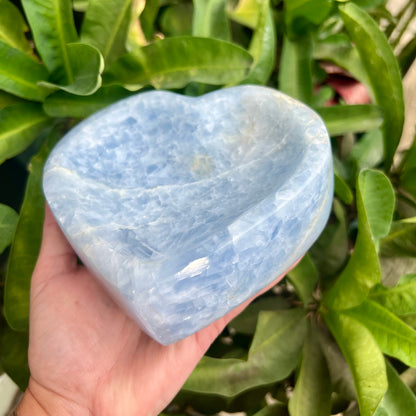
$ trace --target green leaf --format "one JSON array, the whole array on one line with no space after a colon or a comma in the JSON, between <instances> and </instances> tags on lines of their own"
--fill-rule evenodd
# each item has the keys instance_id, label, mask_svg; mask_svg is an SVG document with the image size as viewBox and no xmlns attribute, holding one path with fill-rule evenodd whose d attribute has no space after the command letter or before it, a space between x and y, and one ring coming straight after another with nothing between
<instances>
[{"instance_id":1,"label":"green leaf","mask_svg":"<svg viewBox=\"0 0 416 416\"><path fill-rule=\"evenodd\" d=\"M416 313L416 274L410 274L402 276L397 285L393 287L386 287L382 285L376 285L369 294L369 299L376 302L396 315L403 315Z\"/></svg>"},{"instance_id":2,"label":"green leaf","mask_svg":"<svg viewBox=\"0 0 416 416\"><path fill-rule=\"evenodd\" d=\"M324 314L324 319L335 338L345 357L352 373L358 401L360 409L361 416L372 416L380 402L388 387L384 357L371 334L367 328L354 319L341 313L331 311Z\"/></svg>"},{"instance_id":3,"label":"green leaf","mask_svg":"<svg viewBox=\"0 0 416 416\"><path fill-rule=\"evenodd\" d=\"M0 204L0 255L7 246L11 243L18 218L18 214L10 207L4 204Z\"/></svg>"},{"instance_id":4,"label":"green leaf","mask_svg":"<svg viewBox=\"0 0 416 416\"><path fill-rule=\"evenodd\" d=\"M93 94L88 96L78 96L62 91L58 91L47 97L43 105L43 109L50 117L67 117L84 118L114 103L131 95L131 93L123 88L118 86L112 86L108 87L103 87Z\"/></svg>"},{"instance_id":5,"label":"green leaf","mask_svg":"<svg viewBox=\"0 0 416 416\"><path fill-rule=\"evenodd\" d=\"M365 11L353 3L339 4L339 12L351 39L356 45L364 67L368 75L377 104L384 110L384 122L383 129L387 170L391 166L396 149L400 140L404 121L404 105L402 83L398 63L385 36L376 23Z\"/></svg>"},{"instance_id":6,"label":"green leaf","mask_svg":"<svg viewBox=\"0 0 416 416\"><path fill-rule=\"evenodd\" d=\"M324 41L316 42L313 53L313 59L331 62L339 66L349 72L354 78L368 87L370 87L370 81L361 61L360 56L356 48L351 46L349 42L346 44L344 38L334 37L330 37Z\"/></svg>"},{"instance_id":7,"label":"green leaf","mask_svg":"<svg viewBox=\"0 0 416 416\"><path fill-rule=\"evenodd\" d=\"M127 51L125 47L130 22L130 18L132 6L132 0L89 0L81 31L81 41L91 45L101 52L107 66Z\"/></svg>"},{"instance_id":8,"label":"green leaf","mask_svg":"<svg viewBox=\"0 0 416 416\"><path fill-rule=\"evenodd\" d=\"M409 256L416 257L416 217L406 219L393 222L389 234L380 241L380 249L381 255L386 257L399 256Z\"/></svg>"},{"instance_id":9,"label":"green leaf","mask_svg":"<svg viewBox=\"0 0 416 416\"><path fill-rule=\"evenodd\" d=\"M161 6L161 0L154 0L150 1L146 1L144 8L140 16L140 24L144 35L147 40L151 39L155 31L155 21Z\"/></svg>"},{"instance_id":10,"label":"green leaf","mask_svg":"<svg viewBox=\"0 0 416 416\"><path fill-rule=\"evenodd\" d=\"M271 383L286 378L296 366L299 360L306 330L306 321L304 313L300 308L281 311L267 312L261 312L254 339L250 348L247 361L239 359L218 359L205 356L200 362L185 384L184 389L189 391L214 394L230 397L253 387Z\"/></svg>"},{"instance_id":11,"label":"green leaf","mask_svg":"<svg viewBox=\"0 0 416 416\"><path fill-rule=\"evenodd\" d=\"M8 0L0 0L0 8L1 12L0 19L0 40L4 42L10 46L23 52L26 54L32 54L32 49L24 34L28 29L27 25L18 8Z\"/></svg>"},{"instance_id":12,"label":"green leaf","mask_svg":"<svg viewBox=\"0 0 416 416\"><path fill-rule=\"evenodd\" d=\"M242 48L234 44L216 39L192 37L175 37L156 41L149 45L131 52L112 64L105 79L107 83L120 83L133 90L137 90L149 84L157 88L181 88L194 81L217 85L239 82L247 73L252 61L250 54Z\"/></svg>"},{"instance_id":13,"label":"green leaf","mask_svg":"<svg viewBox=\"0 0 416 416\"><path fill-rule=\"evenodd\" d=\"M388 381L388 389L373 416L397 415L404 416L414 416L416 413L416 398L412 391L403 383L393 366L386 360L386 365Z\"/></svg>"},{"instance_id":14,"label":"green leaf","mask_svg":"<svg viewBox=\"0 0 416 416\"><path fill-rule=\"evenodd\" d=\"M160 29L165 36L165 37L180 36L188 36L192 35L192 24L194 13L194 6L190 3L176 3L178 4L173 4L168 7L162 9L161 15L159 21ZM148 42L141 42L143 43L136 42L140 46L145 46ZM128 49L131 50L135 48L131 47ZM140 36L135 36L137 40Z\"/></svg>"},{"instance_id":15,"label":"green leaf","mask_svg":"<svg viewBox=\"0 0 416 416\"><path fill-rule=\"evenodd\" d=\"M275 25L272 12L270 5L270 0L259 0L257 3L259 8L258 19L252 39L249 47L249 51L253 57L254 61L249 75L247 79L242 82L246 83L265 85L267 82L274 68L276 56L276 44Z\"/></svg>"},{"instance_id":16,"label":"green leaf","mask_svg":"<svg viewBox=\"0 0 416 416\"><path fill-rule=\"evenodd\" d=\"M89 0L73 0L73 8L75 11L82 12L86 12L88 6Z\"/></svg>"},{"instance_id":17,"label":"green leaf","mask_svg":"<svg viewBox=\"0 0 416 416\"><path fill-rule=\"evenodd\" d=\"M359 141L355 145L350 153L349 160L354 164L356 173L365 168L373 168L380 164L384 159L384 153L383 138L381 130L377 129L369 132L362 136Z\"/></svg>"},{"instance_id":18,"label":"green leaf","mask_svg":"<svg viewBox=\"0 0 416 416\"><path fill-rule=\"evenodd\" d=\"M344 203L350 205L353 201L353 194L349 186L348 185L339 175L335 174L334 179L334 191L336 196L341 199Z\"/></svg>"},{"instance_id":19,"label":"green leaf","mask_svg":"<svg viewBox=\"0 0 416 416\"><path fill-rule=\"evenodd\" d=\"M406 150L402 161L400 167L400 172L402 173L406 173L406 171L412 170L416 168L416 135L415 135L411 144L410 148Z\"/></svg>"},{"instance_id":20,"label":"green leaf","mask_svg":"<svg viewBox=\"0 0 416 416\"><path fill-rule=\"evenodd\" d=\"M20 153L28 147L36 138L39 134L50 122L49 117L44 113L40 104L30 103L23 103L7 107L0 111L0 163L2 163L7 159L12 157Z\"/></svg>"},{"instance_id":21,"label":"green leaf","mask_svg":"<svg viewBox=\"0 0 416 416\"><path fill-rule=\"evenodd\" d=\"M389 233L392 221L395 204L395 197L394 190L388 177L379 171L373 170L363 170L358 178L360 192L362 196L366 214L373 237L378 240L384 237Z\"/></svg>"},{"instance_id":22,"label":"green leaf","mask_svg":"<svg viewBox=\"0 0 416 416\"><path fill-rule=\"evenodd\" d=\"M383 114L380 107L373 105L339 105L335 106L319 108L316 110L323 119L330 135L335 136L351 132L363 132L375 129L381 126L383 122Z\"/></svg>"},{"instance_id":23,"label":"green leaf","mask_svg":"<svg viewBox=\"0 0 416 416\"><path fill-rule=\"evenodd\" d=\"M322 23L332 8L332 0L292 0L285 3L285 20L287 31L291 36L295 35L304 34L312 28Z\"/></svg>"},{"instance_id":24,"label":"green leaf","mask_svg":"<svg viewBox=\"0 0 416 416\"><path fill-rule=\"evenodd\" d=\"M310 324L302 353L302 358L299 375L294 388L293 395L289 401L289 410L290 416L330 416L331 412L331 391L332 393L331 383L325 357L321 349L318 336L318 326Z\"/></svg>"},{"instance_id":25,"label":"green leaf","mask_svg":"<svg viewBox=\"0 0 416 416\"><path fill-rule=\"evenodd\" d=\"M355 308L343 311L344 313L358 321L368 329L383 352L400 360L411 367L416 367L416 331L408 326L393 314L377 303L370 300L365 300L362 304Z\"/></svg>"},{"instance_id":26,"label":"green leaf","mask_svg":"<svg viewBox=\"0 0 416 416\"><path fill-rule=\"evenodd\" d=\"M307 253L297 265L289 272L287 276L289 280L295 288L296 292L303 303L306 305L314 301L312 294L318 282L319 278L318 271L309 254Z\"/></svg>"},{"instance_id":27,"label":"green leaf","mask_svg":"<svg viewBox=\"0 0 416 416\"><path fill-rule=\"evenodd\" d=\"M16 104L24 102L23 100L16 96L5 92L0 90L0 110L6 107Z\"/></svg>"},{"instance_id":28,"label":"green leaf","mask_svg":"<svg viewBox=\"0 0 416 416\"><path fill-rule=\"evenodd\" d=\"M37 84L40 81L47 79L48 73L44 66L36 62L25 53L8 45L0 40L0 89L26 99L42 102L47 92L41 90Z\"/></svg>"},{"instance_id":29,"label":"green leaf","mask_svg":"<svg viewBox=\"0 0 416 416\"><path fill-rule=\"evenodd\" d=\"M228 11L228 14L231 19L239 23L252 29L255 29L259 19L259 15L260 9L259 9L257 0L239 0L235 8L233 10L231 7Z\"/></svg>"},{"instance_id":30,"label":"green leaf","mask_svg":"<svg viewBox=\"0 0 416 416\"><path fill-rule=\"evenodd\" d=\"M370 9L375 7L379 5L385 1L383 0L351 0L359 6L366 9Z\"/></svg>"},{"instance_id":31,"label":"green leaf","mask_svg":"<svg viewBox=\"0 0 416 416\"><path fill-rule=\"evenodd\" d=\"M22 0L22 4L34 38L37 49L50 73L52 73L52 82L71 85L74 81L71 63L71 59L66 44L76 42L78 38L75 28L72 11L72 5L70 0Z\"/></svg>"},{"instance_id":32,"label":"green leaf","mask_svg":"<svg viewBox=\"0 0 416 416\"><path fill-rule=\"evenodd\" d=\"M194 10L192 33L194 36L201 37L210 37L230 41L231 37L229 22L225 10L226 4L226 0L193 0Z\"/></svg>"},{"instance_id":33,"label":"green leaf","mask_svg":"<svg viewBox=\"0 0 416 416\"><path fill-rule=\"evenodd\" d=\"M416 329L416 312L415 314L411 314L403 315L400 317L402 320L404 322L408 325L414 329Z\"/></svg>"},{"instance_id":34,"label":"green leaf","mask_svg":"<svg viewBox=\"0 0 416 416\"><path fill-rule=\"evenodd\" d=\"M285 298L278 296L273 296L269 297L261 297L253 302L240 314L230 322L229 327L235 330L240 333L248 335L253 335L255 331L257 324L259 313L262 311L272 311L285 309L289 309L290 304Z\"/></svg>"},{"instance_id":35,"label":"green leaf","mask_svg":"<svg viewBox=\"0 0 416 416\"><path fill-rule=\"evenodd\" d=\"M347 265L335 283L324 295L324 301L327 306L333 309L345 309L353 307L361 303L367 296L370 289L380 280L381 272L375 241L388 233L390 226L394 208L394 192L389 180L382 172L371 170L365 170L360 173L357 182L358 235L353 253Z\"/></svg>"},{"instance_id":36,"label":"green leaf","mask_svg":"<svg viewBox=\"0 0 416 416\"><path fill-rule=\"evenodd\" d=\"M41 82L38 84L53 89L60 89L73 94L83 96L93 94L101 85L101 73L104 68L103 58L97 49L90 45L79 43L73 43L71 44L67 44L67 50L70 60L70 64L73 77L73 81L71 84L65 85L48 82Z\"/></svg>"},{"instance_id":37,"label":"green leaf","mask_svg":"<svg viewBox=\"0 0 416 416\"><path fill-rule=\"evenodd\" d=\"M334 199L333 204L334 221L328 224L319 238L310 251L311 256L324 282L329 278L337 274L346 261L348 254L348 244L347 221L345 209L337 199Z\"/></svg>"},{"instance_id":38,"label":"green leaf","mask_svg":"<svg viewBox=\"0 0 416 416\"><path fill-rule=\"evenodd\" d=\"M312 102L313 87L312 80L312 42L310 34L292 41L288 36L284 36L279 74L278 79L279 89L283 92L307 104Z\"/></svg>"},{"instance_id":39,"label":"green leaf","mask_svg":"<svg viewBox=\"0 0 416 416\"><path fill-rule=\"evenodd\" d=\"M342 353L342 352L327 328L322 325L318 333L322 351L324 353L330 375L331 384L333 391L339 394L343 398L349 401L357 401L353 377L351 371L345 358Z\"/></svg>"},{"instance_id":40,"label":"green leaf","mask_svg":"<svg viewBox=\"0 0 416 416\"><path fill-rule=\"evenodd\" d=\"M403 78L405 76L412 65L415 59L416 53L416 37L412 37L409 41L402 49L398 57L399 64Z\"/></svg>"},{"instance_id":41,"label":"green leaf","mask_svg":"<svg viewBox=\"0 0 416 416\"><path fill-rule=\"evenodd\" d=\"M317 87L319 88L315 93L313 97L312 103L312 107L316 109L317 108L324 107L327 103L332 101L334 99L335 95L335 91L331 87L327 85Z\"/></svg>"},{"instance_id":42,"label":"green leaf","mask_svg":"<svg viewBox=\"0 0 416 416\"><path fill-rule=\"evenodd\" d=\"M286 407L287 406L282 403L273 403L269 405L268 405L260 410L260 411L256 412L253 416L287 416L287 412Z\"/></svg>"},{"instance_id":43,"label":"green leaf","mask_svg":"<svg viewBox=\"0 0 416 416\"><path fill-rule=\"evenodd\" d=\"M1 348L0 361L5 371L16 384L17 384L21 391L25 391L28 384L30 374L29 370L27 353L28 349L28 332L16 332L6 327L2 329L1 344Z\"/></svg>"},{"instance_id":44,"label":"green leaf","mask_svg":"<svg viewBox=\"0 0 416 416\"><path fill-rule=\"evenodd\" d=\"M4 313L10 327L16 330L27 330L29 321L29 299L31 278L37 259L40 248L41 241L45 202L42 189L42 176L44 163L50 151L61 135L60 128L54 128L47 138L38 154L33 157L29 165L29 175L26 187L25 194L9 257L5 284L4 303Z\"/></svg>"}]
</instances>

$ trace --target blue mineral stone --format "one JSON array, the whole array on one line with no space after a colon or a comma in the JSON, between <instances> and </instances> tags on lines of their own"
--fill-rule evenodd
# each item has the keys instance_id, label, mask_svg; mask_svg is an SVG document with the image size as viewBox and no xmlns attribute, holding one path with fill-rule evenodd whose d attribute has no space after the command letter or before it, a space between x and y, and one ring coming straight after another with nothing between
<instances>
[{"instance_id":1,"label":"blue mineral stone","mask_svg":"<svg viewBox=\"0 0 416 416\"><path fill-rule=\"evenodd\" d=\"M149 335L162 344L169 344L188 336L205 327L257 293L290 268L310 247L324 228L330 211L333 191L332 159L328 135L322 120L308 107L273 89L246 85L216 91L197 98L161 91L144 92L123 100L99 112L80 123L61 140L50 155L44 170L44 192L54 215L67 238L86 266L95 274Z\"/></svg>"}]
</instances>

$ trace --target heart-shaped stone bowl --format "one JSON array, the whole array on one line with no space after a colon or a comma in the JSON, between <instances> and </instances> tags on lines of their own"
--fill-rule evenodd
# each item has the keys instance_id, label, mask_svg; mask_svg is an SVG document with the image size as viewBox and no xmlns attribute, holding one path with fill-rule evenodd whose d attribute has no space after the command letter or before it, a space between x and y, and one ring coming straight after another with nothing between
<instances>
[{"instance_id":1,"label":"heart-shaped stone bowl","mask_svg":"<svg viewBox=\"0 0 416 416\"><path fill-rule=\"evenodd\" d=\"M273 89L246 85L216 91L197 98L161 91L144 92L123 100L95 114L77 125L62 139L51 153L44 170L44 192L57 222L82 261L105 285L115 298L149 335L162 344L170 344L188 336L208 325L260 291L299 260L322 232L329 215L333 191L332 159L329 138L322 120L308 107Z\"/></svg>"}]
</instances>

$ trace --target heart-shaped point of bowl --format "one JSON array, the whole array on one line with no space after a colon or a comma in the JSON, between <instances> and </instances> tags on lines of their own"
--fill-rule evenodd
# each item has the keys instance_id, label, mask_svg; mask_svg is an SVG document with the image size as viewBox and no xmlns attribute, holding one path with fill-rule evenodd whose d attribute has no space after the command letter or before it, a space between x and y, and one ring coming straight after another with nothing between
<instances>
[{"instance_id":1,"label":"heart-shaped point of bowl","mask_svg":"<svg viewBox=\"0 0 416 416\"><path fill-rule=\"evenodd\" d=\"M146 332L160 343L169 344L198 331L253 296L290 268L310 247L324 227L330 211L333 188L332 162L329 139L323 121L308 107L272 89L254 86L237 86L194 98L163 91L141 93L121 101L81 122L61 140L50 155L44 170L44 192L53 213L67 238L86 266L96 275Z\"/></svg>"}]
</instances>

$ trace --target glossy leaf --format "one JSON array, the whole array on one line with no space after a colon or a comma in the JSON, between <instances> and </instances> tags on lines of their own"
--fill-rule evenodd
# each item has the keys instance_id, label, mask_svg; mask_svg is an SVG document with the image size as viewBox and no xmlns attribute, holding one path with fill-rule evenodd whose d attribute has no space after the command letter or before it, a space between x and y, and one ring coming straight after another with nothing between
<instances>
[{"instance_id":1,"label":"glossy leaf","mask_svg":"<svg viewBox=\"0 0 416 416\"><path fill-rule=\"evenodd\" d=\"M330 311L324 315L325 321L330 329L342 351L351 370L357 395L361 416L372 416L388 388L384 357L368 329L359 322L352 318L341 313Z\"/></svg>"},{"instance_id":2,"label":"glossy leaf","mask_svg":"<svg viewBox=\"0 0 416 416\"><path fill-rule=\"evenodd\" d=\"M72 71L70 57L66 45L67 43L76 42L78 38L75 28L70 0L22 0L22 4L38 51L45 65L53 77L51 82L57 82L65 84L70 84L74 81Z\"/></svg>"},{"instance_id":3,"label":"glossy leaf","mask_svg":"<svg viewBox=\"0 0 416 416\"><path fill-rule=\"evenodd\" d=\"M293 41L287 36L284 37L281 57L279 74L278 79L279 89L290 96L299 100L307 104L311 103L313 90L312 77L312 43L310 35L306 35Z\"/></svg>"},{"instance_id":4,"label":"glossy leaf","mask_svg":"<svg viewBox=\"0 0 416 416\"><path fill-rule=\"evenodd\" d=\"M60 89L73 94L83 96L93 94L101 85L101 73L104 68L103 58L96 48L87 44L77 43L66 44L68 56L70 60L70 64L73 82L69 84L59 84L48 82L41 82L40 85L54 89Z\"/></svg>"},{"instance_id":5,"label":"glossy leaf","mask_svg":"<svg viewBox=\"0 0 416 416\"><path fill-rule=\"evenodd\" d=\"M36 138L39 134L50 122L49 117L44 113L40 104L30 103L23 103L7 107L0 111L0 163L2 163L7 159L12 157L20 153L28 147Z\"/></svg>"},{"instance_id":6,"label":"glossy leaf","mask_svg":"<svg viewBox=\"0 0 416 416\"><path fill-rule=\"evenodd\" d=\"M43 105L43 108L46 113L52 117L67 117L84 118L118 101L131 95L131 93L119 86L102 87L94 94L87 96L79 96L62 91L58 91L47 97Z\"/></svg>"},{"instance_id":7,"label":"glossy leaf","mask_svg":"<svg viewBox=\"0 0 416 416\"><path fill-rule=\"evenodd\" d=\"M25 53L12 47L0 40L0 89L29 100L38 101L42 101L46 95L46 91L42 91L37 84L40 81L47 79L48 73L44 66L36 62Z\"/></svg>"},{"instance_id":8,"label":"glossy leaf","mask_svg":"<svg viewBox=\"0 0 416 416\"><path fill-rule=\"evenodd\" d=\"M413 393L400 378L393 366L386 360L386 365L388 381L388 389L373 416L399 415L402 416L412 416L416 414L416 397Z\"/></svg>"},{"instance_id":9,"label":"glossy leaf","mask_svg":"<svg viewBox=\"0 0 416 416\"><path fill-rule=\"evenodd\" d=\"M29 43L24 35L28 28L26 23L18 8L9 0L0 0L0 8L1 12L0 19L0 40L12 47L21 51L27 54L32 54L32 50Z\"/></svg>"},{"instance_id":10,"label":"glossy leaf","mask_svg":"<svg viewBox=\"0 0 416 416\"><path fill-rule=\"evenodd\" d=\"M226 13L226 0L193 0L194 10L192 33L194 36L215 38L230 41L231 39L231 35L229 23Z\"/></svg>"},{"instance_id":11,"label":"glossy leaf","mask_svg":"<svg viewBox=\"0 0 416 416\"><path fill-rule=\"evenodd\" d=\"M382 255L386 257L399 256L411 256L416 257L416 217L406 219L393 222L391 228L390 233L380 241L380 251Z\"/></svg>"},{"instance_id":12,"label":"glossy leaf","mask_svg":"<svg viewBox=\"0 0 416 416\"><path fill-rule=\"evenodd\" d=\"M359 141L355 145L350 153L349 160L354 163L356 172L358 172L366 168L373 168L379 165L384 159L384 153L383 138L381 130L377 128L377 130L370 131L361 137Z\"/></svg>"},{"instance_id":13,"label":"glossy leaf","mask_svg":"<svg viewBox=\"0 0 416 416\"><path fill-rule=\"evenodd\" d=\"M358 50L364 67L368 75L377 104L383 109L385 121L383 127L386 159L385 163L387 169L391 166L396 149L400 140L404 121L404 105L402 83L398 63L385 36L380 30L376 22L362 9L353 3L339 4L340 15L351 38Z\"/></svg>"},{"instance_id":14,"label":"glossy leaf","mask_svg":"<svg viewBox=\"0 0 416 416\"><path fill-rule=\"evenodd\" d=\"M299 375L298 375L292 396L289 401L289 410L290 416L330 416L331 412L331 396L332 388L326 361L319 342L318 335L318 330L316 325L312 324L309 326L305 344L302 351L302 358Z\"/></svg>"},{"instance_id":15,"label":"glossy leaf","mask_svg":"<svg viewBox=\"0 0 416 416\"><path fill-rule=\"evenodd\" d=\"M81 33L81 41L95 47L102 55L106 64L111 63L126 51L125 47L130 20L132 5L132 0L89 0L88 6L83 21Z\"/></svg>"},{"instance_id":16,"label":"glossy leaf","mask_svg":"<svg viewBox=\"0 0 416 416\"><path fill-rule=\"evenodd\" d=\"M365 170L360 173L357 182L357 190L358 234L353 253L347 265L334 285L324 294L324 303L333 309L345 309L353 307L361 303L367 296L369 291L380 279L381 273L375 240L384 236L389 230L394 208L394 194L393 189L387 177L379 171Z\"/></svg>"},{"instance_id":17,"label":"glossy leaf","mask_svg":"<svg viewBox=\"0 0 416 416\"><path fill-rule=\"evenodd\" d=\"M4 313L10 327L16 330L27 330L29 317L29 305L30 281L37 259L40 247L44 214L44 206L45 202L42 189L42 180L43 166L48 154L61 135L60 128L55 128L49 135L38 154L33 157L29 165L29 175L26 187L25 194L10 253L6 276L4 300Z\"/></svg>"},{"instance_id":18,"label":"glossy leaf","mask_svg":"<svg viewBox=\"0 0 416 416\"><path fill-rule=\"evenodd\" d=\"M378 240L386 236L389 232L391 226L395 204L395 197L394 190L388 178L382 172L374 170L364 170L360 175L358 180L360 192L362 196L366 214L373 237Z\"/></svg>"},{"instance_id":19,"label":"glossy leaf","mask_svg":"<svg viewBox=\"0 0 416 416\"><path fill-rule=\"evenodd\" d=\"M339 198L346 204L351 204L353 201L353 194L349 186L348 185L339 175L335 174L334 179L334 189L335 195Z\"/></svg>"},{"instance_id":20,"label":"glossy leaf","mask_svg":"<svg viewBox=\"0 0 416 416\"><path fill-rule=\"evenodd\" d=\"M363 132L376 129L382 125L383 121L383 114L380 107L373 105L339 105L335 106L319 108L316 110L323 119L330 135L335 136L351 132Z\"/></svg>"},{"instance_id":21,"label":"glossy leaf","mask_svg":"<svg viewBox=\"0 0 416 416\"><path fill-rule=\"evenodd\" d=\"M369 294L369 299L375 302L397 315L403 315L416 313L416 274L408 274L401 278L396 286L392 287L386 287L382 285L376 285Z\"/></svg>"},{"instance_id":22,"label":"glossy leaf","mask_svg":"<svg viewBox=\"0 0 416 416\"><path fill-rule=\"evenodd\" d=\"M10 245L16 225L18 218L18 214L10 207L4 204L0 204L0 255L6 247Z\"/></svg>"},{"instance_id":23,"label":"glossy leaf","mask_svg":"<svg viewBox=\"0 0 416 416\"><path fill-rule=\"evenodd\" d=\"M1 335L0 346L1 353L0 356L0 362L6 372L23 392L27 387L30 375L29 370L27 354L28 346L28 332L16 332L6 327L2 331Z\"/></svg>"},{"instance_id":24,"label":"glossy leaf","mask_svg":"<svg viewBox=\"0 0 416 416\"><path fill-rule=\"evenodd\" d=\"M377 303L370 300L366 300L362 304L355 308L344 311L345 314L353 318L365 326L371 333L380 348L384 353L399 359L406 364L412 367L416 367L416 331L411 328L389 311Z\"/></svg>"},{"instance_id":25,"label":"glossy leaf","mask_svg":"<svg viewBox=\"0 0 416 416\"><path fill-rule=\"evenodd\" d=\"M194 81L218 85L238 82L245 77L252 62L250 54L242 48L234 44L216 39L193 37L175 37L157 41L149 45L131 52L112 64L105 79L107 83L120 83L132 90L136 90L150 84L156 88L181 88Z\"/></svg>"},{"instance_id":26,"label":"glossy leaf","mask_svg":"<svg viewBox=\"0 0 416 416\"><path fill-rule=\"evenodd\" d=\"M313 301L313 292L317 284L319 279L319 275L317 270L308 252L297 265L289 272L287 276L289 280L295 288L296 292L303 303L307 305Z\"/></svg>"},{"instance_id":27,"label":"glossy leaf","mask_svg":"<svg viewBox=\"0 0 416 416\"><path fill-rule=\"evenodd\" d=\"M274 68L276 55L276 44L275 25L269 0L262 0L257 3L259 8L258 19L252 39L249 47L249 51L253 57L254 61L248 77L244 82L245 83L265 85L269 78Z\"/></svg>"},{"instance_id":28,"label":"glossy leaf","mask_svg":"<svg viewBox=\"0 0 416 416\"><path fill-rule=\"evenodd\" d=\"M298 364L306 330L306 321L304 313L301 309L292 309L283 311L261 312L255 335L246 361L239 359L218 359L204 356L185 384L184 389L188 391L215 394L222 396L231 397L247 389L281 380L288 376Z\"/></svg>"}]
</instances>

